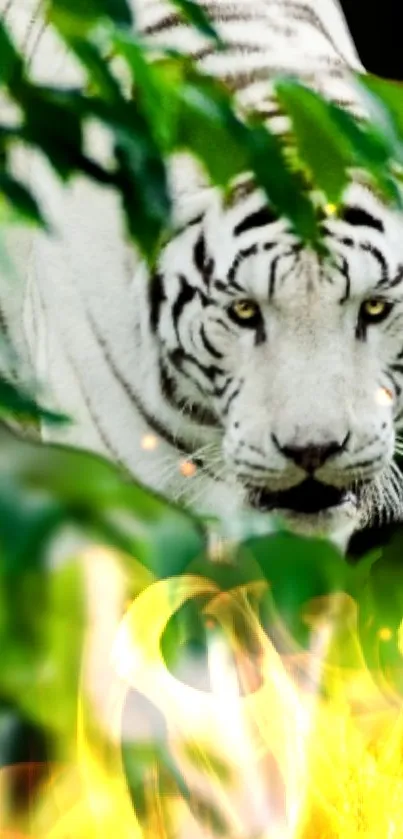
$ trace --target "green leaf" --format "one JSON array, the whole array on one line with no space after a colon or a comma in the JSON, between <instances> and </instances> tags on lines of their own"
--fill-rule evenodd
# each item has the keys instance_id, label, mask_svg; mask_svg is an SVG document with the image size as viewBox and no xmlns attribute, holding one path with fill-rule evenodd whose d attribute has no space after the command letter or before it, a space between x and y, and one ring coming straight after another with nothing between
<instances>
[{"instance_id":1,"label":"green leaf","mask_svg":"<svg viewBox=\"0 0 403 839\"><path fill-rule=\"evenodd\" d=\"M22 219L32 224L43 228L47 228L47 224L41 211L38 203L33 195L24 185L20 183L11 175L4 171L0 171L0 194L3 194L9 203ZM1 401L1 388L2 386L0 382L0 403Z\"/></svg>"},{"instance_id":2,"label":"green leaf","mask_svg":"<svg viewBox=\"0 0 403 839\"><path fill-rule=\"evenodd\" d=\"M83 598L83 570L80 548L95 543L124 549L126 553L115 553L127 580L127 597L135 596L139 589L139 577L144 578L141 564L154 575L164 577L183 573L192 561L205 550L205 536L196 519L135 483L101 458L62 447L38 445L19 440L5 429L0 429L0 646L1 650L0 695L12 701L32 720L53 730L58 737L72 738L86 619ZM72 549L68 541L65 545L66 531L74 534L74 550L79 558L66 562ZM65 561L47 567L50 546Z\"/></svg>"},{"instance_id":3,"label":"green leaf","mask_svg":"<svg viewBox=\"0 0 403 839\"><path fill-rule=\"evenodd\" d=\"M291 221L296 234L306 243L320 249L321 245L321 237L314 207L310 199L300 175L289 168L286 162L280 141L263 126L257 126L252 130L249 142L250 156L252 167L258 181L265 191L270 204L274 206L280 216L285 215Z\"/></svg>"},{"instance_id":4,"label":"green leaf","mask_svg":"<svg viewBox=\"0 0 403 839\"><path fill-rule=\"evenodd\" d=\"M387 200L392 201L398 209L402 209L402 201L398 185L391 172L391 165L395 150L389 131L385 131L384 122L379 118L374 122L359 122L343 109L331 104L328 109L333 120L336 133L341 134L350 145L350 167L359 168L370 175Z\"/></svg>"},{"instance_id":5,"label":"green leaf","mask_svg":"<svg viewBox=\"0 0 403 839\"><path fill-rule=\"evenodd\" d=\"M313 91L296 82L288 81L280 81L275 85L279 101L291 118L297 146L302 161L307 165L318 188L323 191L329 201L337 204L348 182L347 166L352 163L351 147L343 132L337 130L331 105Z\"/></svg>"},{"instance_id":6,"label":"green leaf","mask_svg":"<svg viewBox=\"0 0 403 839\"><path fill-rule=\"evenodd\" d=\"M172 0L173 3L182 14L184 18L188 21L205 36L218 44L222 43L220 38L201 5L193 0Z\"/></svg>"},{"instance_id":7,"label":"green leaf","mask_svg":"<svg viewBox=\"0 0 403 839\"><path fill-rule=\"evenodd\" d=\"M27 393L20 387L0 376L0 414L26 420L38 420L42 419L50 424L64 424L69 422L69 419L64 415L43 408Z\"/></svg>"},{"instance_id":8,"label":"green leaf","mask_svg":"<svg viewBox=\"0 0 403 839\"><path fill-rule=\"evenodd\" d=\"M42 730L34 726L13 708L11 704L0 703L0 766L3 767L29 763L32 755L32 747L34 747L36 760L45 762L47 757L46 739ZM17 801L20 797L18 787L18 780L16 779L14 791L11 778L11 795L15 794ZM30 771L34 768L31 762Z\"/></svg>"},{"instance_id":9,"label":"green leaf","mask_svg":"<svg viewBox=\"0 0 403 839\"><path fill-rule=\"evenodd\" d=\"M33 572L21 571L17 574L0 577L0 643L2 651L2 666L0 674L0 694L20 710L26 718L57 736L57 749L70 749L74 738L81 663L86 625L84 592L82 568L78 560L54 569L51 574L40 571Z\"/></svg>"},{"instance_id":10,"label":"green leaf","mask_svg":"<svg viewBox=\"0 0 403 839\"><path fill-rule=\"evenodd\" d=\"M313 599L338 592L355 592L356 571L350 568L345 559L334 546L325 540L299 537L284 533L261 539L251 539L239 547L238 564L249 568L251 561L257 564L270 587L270 598L278 616L296 643L307 646L310 639L310 630L304 620L303 608Z\"/></svg>"},{"instance_id":11,"label":"green leaf","mask_svg":"<svg viewBox=\"0 0 403 839\"><path fill-rule=\"evenodd\" d=\"M130 234L139 246L143 254L148 260L153 261L157 254L162 232L169 224L171 207L168 192L165 168L160 158L154 155L147 150L144 143L134 137L127 141L121 141L116 146L115 152L119 167L116 176L116 182L119 186L128 229Z\"/></svg>"},{"instance_id":12,"label":"green leaf","mask_svg":"<svg viewBox=\"0 0 403 839\"><path fill-rule=\"evenodd\" d=\"M180 147L188 149L200 159L214 184L225 188L235 176L248 170L248 149L244 143L246 131L231 110L230 101L219 84L213 80L190 73L178 91L180 108L177 145Z\"/></svg>"},{"instance_id":13,"label":"green leaf","mask_svg":"<svg viewBox=\"0 0 403 839\"><path fill-rule=\"evenodd\" d=\"M388 543L380 549L380 557L374 565L365 584L358 593L360 637L367 664L377 679L381 681L381 685L403 696L403 636L400 629L403 619L403 572L402 563L403 541L403 529L401 524L395 527L392 537Z\"/></svg>"},{"instance_id":14,"label":"green leaf","mask_svg":"<svg viewBox=\"0 0 403 839\"><path fill-rule=\"evenodd\" d=\"M400 137L400 141L403 141L403 101L402 103L403 92L402 85L394 82L387 81L378 77L369 74L358 76L359 86L365 97L365 99L371 109L373 118L376 119L385 137L389 139L392 143L396 140L396 130Z\"/></svg>"},{"instance_id":15,"label":"green leaf","mask_svg":"<svg viewBox=\"0 0 403 839\"><path fill-rule=\"evenodd\" d=\"M18 101L24 111L25 119L21 134L24 140L31 144L36 146L45 154L56 171L62 178L67 179L76 169L81 170L84 157L82 150L83 141L82 124L82 114L77 104L77 97L73 96L66 92L37 87L30 85L24 85L19 94Z\"/></svg>"},{"instance_id":16,"label":"green leaf","mask_svg":"<svg viewBox=\"0 0 403 839\"><path fill-rule=\"evenodd\" d=\"M19 81L23 75L24 71L24 65L21 57L16 49L4 24L0 18L0 83L9 86L12 90L15 83Z\"/></svg>"},{"instance_id":17,"label":"green leaf","mask_svg":"<svg viewBox=\"0 0 403 839\"><path fill-rule=\"evenodd\" d=\"M330 202L337 204L349 179L349 173L352 168L360 168L370 174L378 187L399 209L403 205L399 189L391 173L390 164L396 147L387 121L373 98L372 111L375 117L375 122L361 123L345 110L332 103L328 103L318 94L295 82L281 81L277 85L277 90L280 101L291 117L301 160L307 165L316 185L324 192ZM367 92L367 101L371 98Z\"/></svg>"},{"instance_id":18,"label":"green leaf","mask_svg":"<svg viewBox=\"0 0 403 839\"><path fill-rule=\"evenodd\" d=\"M100 93L103 97L105 101L123 101L123 98L120 86L110 69L106 60L97 47L91 42L80 37L72 36L66 39L68 45L75 54L87 72L88 77L88 81L96 93Z\"/></svg>"},{"instance_id":19,"label":"green leaf","mask_svg":"<svg viewBox=\"0 0 403 839\"><path fill-rule=\"evenodd\" d=\"M66 447L37 445L20 440L3 427L0 431L0 473L5 487L9 483L18 487L27 494L45 493L53 502L62 507L65 523L76 524L91 538L95 536L105 543L124 550L129 575L134 570L130 557L134 557L157 577L167 577L183 572L195 558L205 552L205 534L199 522L193 516L129 479L116 468L100 457Z\"/></svg>"},{"instance_id":20,"label":"green leaf","mask_svg":"<svg viewBox=\"0 0 403 839\"><path fill-rule=\"evenodd\" d=\"M121 198L128 230L130 235L139 246L144 256L151 261L156 255L162 232L169 227L171 211L171 206L166 169L162 155L147 122L135 103L122 100L114 102L106 102L100 96L87 98L84 104L87 114L100 120L111 135L113 147L114 166L109 173L101 169L101 177L105 176L105 183L114 186ZM97 171L93 176L89 168L89 175L97 178Z\"/></svg>"},{"instance_id":21,"label":"green leaf","mask_svg":"<svg viewBox=\"0 0 403 839\"><path fill-rule=\"evenodd\" d=\"M149 128L159 147L164 153L169 154L174 150L177 139L178 116L180 104L178 95L186 73L186 66L185 62L176 58L164 58L152 62L148 60L144 45L133 35L125 31L119 31L113 35L113 45L114 53L122 57L127 64L133 81L135 101L140 111L147 120Z\"/></svg>"},{"instance_id":22,"label":"green leaf","mask_svg":"<svg viewBox=\"0 0 403 839\"><path fill-rule=\"evenodd\" d=\"M57 499L53 499L46 494L35 492L28 492L16 481L9 477L5 483L3 476L0 482L0 553L1 557L0 574L18 574L31 568L35 569L42 566L45 558L43 548L50 536L63 519L63 511Z\"/></svg>"},{"instance_id":23,"label":"green leaf","mask_svg":"<svg viewBox=\"0 0 403 839\"><path fill-rule=\"evenodd\" d=\"M361 124L344 110L334 105L329 105L330 111L336 131L343 135L345 140L350 144L350 165L357 165L367 169L370 173L379 171L379 167L387 165L390 157L391 149L387 139L375 124L367 123Z\"/></svg>"},{"instance_id":24,"label":"green leaf","mask_svg":"<svg viewBox=\"0 0 403 839\"><path fill-rule=\"evenodd\" d=\"M48 16L50 21L60 29L62 33L81 35L85 34L85 28L103 19L108 19L118 26L132 26L134 22L129 0L50 0Z\"/></svg>"}]
</instances>

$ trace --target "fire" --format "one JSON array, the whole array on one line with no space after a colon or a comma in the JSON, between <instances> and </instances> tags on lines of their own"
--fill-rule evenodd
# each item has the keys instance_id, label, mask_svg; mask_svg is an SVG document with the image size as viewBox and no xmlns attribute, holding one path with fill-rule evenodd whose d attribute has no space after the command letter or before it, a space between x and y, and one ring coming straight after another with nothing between
<instances>
[{"instance_id":1,"label":"fire","mask_svg":"<svg viewBox=\"0 0 403 839\"><path fill-rule=\"evenodd\" d=\"M263 835L266 839L383 839L403 834L402 802L403 784L403 717L401 710L383 696L367 669L358 638L356 605L345 595L314 603L306 618L312 629L311 651L307 653L295 652L281 656L267 637L249 603L247 587L226 593L215 590L211 582L192 576L155 583L136 600L122 622L116 637L114 658L120 678L139 689L165 714L172 747L180 751L180 744L192 741L198 750L200 770L214 800L220 805L228 824L229 836ZM211 596L205 612L211 636L209 657L212 693L199 692L173 678L164 663L159 640L172 614L188 598L202 594ZM223 758L230 762L235 785L223 784L209 767L208 754L220 743ZM235 631L235 617L242 623L255 648L255 665L252 676L242 644ZM281 780L282 794L273 802L273 766ZM379 636L390 641L391 631L384 627ZM269 768L267 778L259 768L266 762ZM154 616L145 639L143 628ZM242 797L247 803L246 811L238 806ZM144 637L141 647L132 640ZM283 630L279 620L277 635ZM243 681L243 696L238 688Z\"/></svg>"},{"instance_id":2,"label":"fire","mask_svg":"<svg viewBox=\"0 0 403 839\"><path fill-rule=\"evenodd\" d=\"M223 592L213 580L187 573L181 577L151 582L131 601L125 601L124 615L119 620L110 652L112 680L106 687L108 732L97 719L83 683L78 702L75 756L64 769L51 774L43 786L43 792L27 823L11 819L6 809L7 768L0 775L0 814L6 835L22 835L34 839L94 839L115 835L122 839L197 839L214 833L198 819L195 801L202 796L219 815L228 839L396 839L403 837L403 711L396 697L383 693L367 667L359 639L356 602L348 595L333 595L310 602L302 615L310 633L309 649L298 649L272 605L270 612L270 634L262 627L255 604L270 596L265 582L256 582ZM166 721L169 751L191 796L185 798L179 790L164 796L161 768L156 760L150 763L144 785L146 809L139 814L128 790L120 743L124 705L129 689L134 688L162 712ZM162 654L162 637L172 617L189 599L202 598L201 614L206 626L210 691L196 689L169 670ZM382 643L393 642L392 630L384 626L377 634Z\"/></svg>"}]
</instances>

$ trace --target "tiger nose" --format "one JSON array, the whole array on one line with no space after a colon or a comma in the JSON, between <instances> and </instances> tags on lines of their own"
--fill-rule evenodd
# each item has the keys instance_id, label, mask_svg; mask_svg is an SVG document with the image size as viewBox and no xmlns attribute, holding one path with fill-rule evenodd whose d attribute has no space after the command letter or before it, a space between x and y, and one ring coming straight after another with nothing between
<instances>
[{"instance_id":1,"label":"tiger nose","mask_svg":"<svg viewBox=\"0 0 403 839\"><path fill-rule=\"evenodd\" d=\"M275 435L271 435L274 443L276 447L287 459L291 460L297 465L309 474L313 473L326 463L332 457L340 454L345 450L350 435L348 434L342 443L335 441L320 445L310 444L305 446L281 445Z\"/></svg>"}]
</instances>

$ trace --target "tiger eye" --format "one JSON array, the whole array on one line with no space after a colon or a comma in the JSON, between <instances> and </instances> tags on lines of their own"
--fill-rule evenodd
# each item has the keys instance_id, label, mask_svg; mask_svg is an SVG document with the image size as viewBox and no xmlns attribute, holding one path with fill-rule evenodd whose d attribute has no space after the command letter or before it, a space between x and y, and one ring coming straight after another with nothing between
<instances>
[{"instance_id":1,"label":"tiger eye","mask_svg":"<svg viewBox=\"0 0 403 839\"><path fill-rule=\"evenodd\" d=\"M385 306L385 302L381 300L368 300L364 305L364 309L366 313L370 316L374 316L376 317L383 313Z\"/></svg>"},{"instance_id":2,"label":"tiger eye","mask_svg":"<svg viewBox=\"0 0 403 839\"><path fill-rule=\"evenodd\" d=\"M390 312L392 308L392 305L388 300L374 298L366 301L362 304L361 311L361 317L368 323L374 323L382 321Z\"/></svg>"},{"instance_id":3,"label":"tiger eye","mask_svg":"<svg viewBox=\"0 0 403 839\"><path fill-rule=\"evenodd\" d=\"M245 325L250 325L255 322L260 318L260 310L258 305L253 300L247 299L240 299L231 304L228 310L230 315L238 322Z\"/></svg>"}]
</instances>

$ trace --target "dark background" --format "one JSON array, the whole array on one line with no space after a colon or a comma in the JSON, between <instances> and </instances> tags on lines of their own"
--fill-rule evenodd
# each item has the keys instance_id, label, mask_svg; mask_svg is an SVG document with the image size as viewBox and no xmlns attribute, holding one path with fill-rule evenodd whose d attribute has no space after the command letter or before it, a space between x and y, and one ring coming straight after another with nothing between
<instances>
[{"instance_id":1,"label":"dark background","mask_svg":"<svg viewBox=\"0 0 403 839\"><path fill-rule=\"evenodd\" d=\"M403 5L402 0L341 0L341 4L363 65L368 71L392 80L403 81L403 24L401 20L403 16Z\"/></svg>"}]
</instances>

